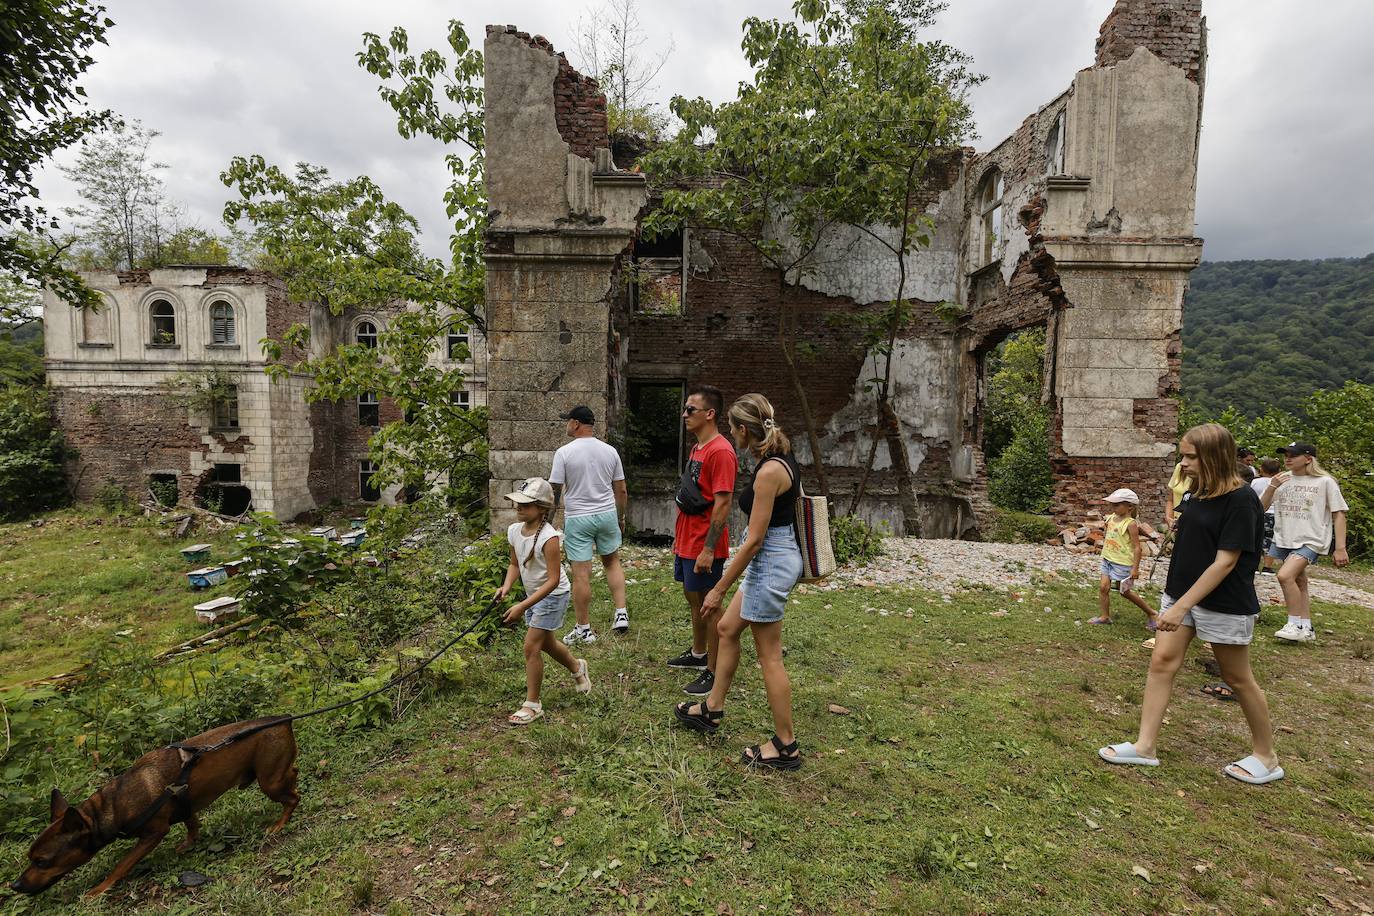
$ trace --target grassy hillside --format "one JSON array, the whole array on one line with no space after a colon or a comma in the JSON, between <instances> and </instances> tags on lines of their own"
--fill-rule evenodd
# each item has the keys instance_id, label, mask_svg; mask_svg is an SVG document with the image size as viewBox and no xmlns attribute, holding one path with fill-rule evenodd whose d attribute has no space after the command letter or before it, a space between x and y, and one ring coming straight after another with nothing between
<instances>
[{"instance_id":1,"label":"grassy hillside","mask_svg":"<svg viewBox=\"0 0 1374 916\"><path fill-rule=\"evenodd\" d=\"M1347 380L1374 381L1374 254L1356 259L1203 262L1193 273L1184 311L1182 389L1186 400L1213 415L1231 405L1253 416L1272 406L1293 412L1313 390L1340 388Z\"/></svg>"}]
</instances>

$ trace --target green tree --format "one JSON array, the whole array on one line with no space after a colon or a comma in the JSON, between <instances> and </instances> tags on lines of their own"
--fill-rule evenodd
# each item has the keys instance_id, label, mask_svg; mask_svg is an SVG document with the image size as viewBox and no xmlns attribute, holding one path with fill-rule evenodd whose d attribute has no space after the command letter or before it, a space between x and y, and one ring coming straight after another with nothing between
<instances>
[{"instance_id":1,"label":"green tree","mask_svg":"<svg viewBox=\"0 0 1374 916\"><path fill-rule=\"evenodd\" d=\"M1010 337L988 356L985 368L988 392L983 414L983 448L989 476L989 499L1003 508L1036 513L1047 511L1052 496L1053 482L1049 458L1049 409L1042 402L1046 338L1044 329L1038 327Z\"/></svg>"},{"instance_id":2,"label":"green tree","mask_svg":"<svg viewBox=\"0 0 1374 916\"><path fill-rule=\"evenodd\" d=\"M57 230L57 222L37 201L34 171L58 152L112 122L112 112L89 110L79 78L94 61L89 52L96 43L104 43L106 30L113 25L101 5L84 0L7 0L0 12L0 128L0 224L11 230L0 237L0 270L36 286L49 285L67 301L84 307L100 300L61 259L60 252L43 241ZM0 302L0 320L16 317Z\"/></svg>"},{"instance_id":3,"label":"green tree","mask_svg":"<svg viewBox=\"0 0 1374 916\"><path fill-rule=\"evenodd\" d=\"M646 235L685 226L722 233L746 244L777 274L779 301L777 340L802 415L821 491L828 492L819 439L799 364L816 355L796 342L791 293L813 267L813 256L829 229L840 224L856 227L878 240L897 259L899 277L889 308L871 322L871 339L884 364L871 381L883 414L880 424L891 445L901 441L888 401L894 337L911 314L905 296L905 258L913 247L928 242L925 219L914 199L932 153L966 135L970 122L962 92L976 79L966 72L964 56L943 45L915 38L942 6L927 0L798 0L792 21L746 19L742 47L754 72L733 101L716 106L704 99L673 98L671 110L684 124L676 138L645 156L642 167L663 187L663 205L645 220ZM904 448L889 449L909 485L910 468L902 469Z\"/></svg>"},{"instance_id":4,"label":"green tree","mask_svg":"<svg viewBox=\"0 0 1374 916\"><path fill-rule=\"evenodd\" d=\"M9 386L0 389L0 520L13 520L63 504L67 499L63 462L68 454L60 433L54 426L46 398L35 398L33 388Z\"/></svg>"}]
</instances>

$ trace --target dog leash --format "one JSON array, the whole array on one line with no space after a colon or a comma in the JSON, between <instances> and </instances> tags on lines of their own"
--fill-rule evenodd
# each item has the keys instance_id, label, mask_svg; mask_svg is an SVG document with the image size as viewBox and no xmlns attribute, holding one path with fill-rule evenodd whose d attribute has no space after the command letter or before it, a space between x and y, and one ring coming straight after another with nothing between
<instances>
[{"instance_id":1,"label":"dog leash","mask_svg":"<svg viewBox=\"0 0 1374 916\"><path fill-rule=\"evenodd\" d=\"M285 724L339 710L358 703L384 692L411 678L415 677L468 635L501 604L501 599L493 598L473 619L463 631L448 641L420 664L411 670L395 675L380 687L356 697L318 709L287 716L280 716L235 733L212 745L196 746L178 742L165 746L189 754L174 782L168 785L154 802L130 824L118 831L114 836L118 838L131 838L168 803L180 799L188 789L189 776L196 762L204 755L223 748L259 732Z\"/></svg>"}]
</instances>

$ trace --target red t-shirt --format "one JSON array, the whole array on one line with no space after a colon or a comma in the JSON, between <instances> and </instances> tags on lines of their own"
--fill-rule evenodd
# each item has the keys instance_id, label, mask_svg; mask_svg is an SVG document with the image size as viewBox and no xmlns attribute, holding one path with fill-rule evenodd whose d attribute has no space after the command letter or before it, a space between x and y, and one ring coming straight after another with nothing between
<instances>
[{"instance_id":1,"label":"red t-shirt","mask_svg":"<svg viewBox=\"0 0 1374 916\"><path fill-rule=\"evenodd\" d=\"M697 482L705 499L712 500L717 492L733 493L737 472L737 457L734 449L725 436L719 434L703 445L694 445L690 453L688 466ZM706 536L709 530L711 511L695 516L684 514L679 508L676 519L674 549L677 556L696 559L704 548ZM729 556L729 531L724 528L716 544L714 555L717 559Z\"/></svg>"}]
</instances>

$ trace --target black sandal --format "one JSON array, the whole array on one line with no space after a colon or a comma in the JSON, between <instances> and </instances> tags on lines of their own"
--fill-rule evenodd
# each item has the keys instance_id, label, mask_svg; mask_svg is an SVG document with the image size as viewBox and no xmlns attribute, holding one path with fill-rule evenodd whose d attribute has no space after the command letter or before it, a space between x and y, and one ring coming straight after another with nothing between
<instances>
[{"instance_id":1,"label":"black sandal","mask_svg":"<svg viewBox=\"0 0 1374 916\"><path fill-rule=\"evenodd\" d=\"M706 734L714 734L720 726L725 710L710 710L705 700L696 703L690 702L677 703L674 707L674 714L679 723L691 729ZM690 711L693 706L700 706L700 712L694 713Z\"/></svg>"},{"instance_id":2,"label":"black sandal","mask_svg":"<svg viewBox=\"0 0 1374 916\"><path fill-rule=\"evenodd\" d=\"M1219 683L1206 685L1200 688L1200 692L1217 700L1232 702L1238 702L1233 690L1226 683Z\"/></svg>"},{"instance_id":3,"label":"black sandal","mask_svg":"<svg viewBox=\"0 0 1374 916\"><path fill-rule=\"evenodd\" d=\"M762 756L761 745L753 745L741 753L741 762L750 767L759 767L790 771L800 769L802 761L797 740L785 746L775 734L770 740L777 753L776 757L766 758Z\"/></svg>"}]
</instances>

